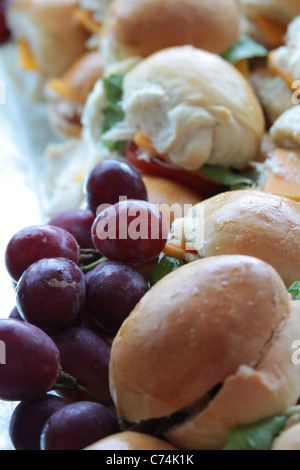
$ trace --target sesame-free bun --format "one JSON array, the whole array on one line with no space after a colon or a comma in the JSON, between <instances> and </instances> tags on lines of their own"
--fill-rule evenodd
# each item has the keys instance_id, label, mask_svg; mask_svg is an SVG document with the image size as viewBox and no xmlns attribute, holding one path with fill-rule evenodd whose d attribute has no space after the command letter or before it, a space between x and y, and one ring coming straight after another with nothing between
<instances>
[{"instance_id":1,"label":"sesame-free bun","mask_svg":"<svg viewBox=\"0 0 300 470\"><path fill-rule=\"evenodd\" d=\"M172 445L165 441L157 438L150 435L139 433L131 431L125 431L125 432L114 434L107 437L95 443L84 449L88 451L93 450L118 450L122 451L133 450L177 450Z\"/></svg>"},{"instance_id":2,"label":"sesame-free bun","mask_svg":"<svg viewBox=\"0 0 300 470\"><path fill-rule=\"evenodd\" d=\"M80 56L66 71L61 77L52 79L47 82L45 89L45 95L47 99L50 122L54 130L67 137L79 137L82 130L81 117L83 109L89 94L92 91L95 84L102 76L104 71L104 66L102 56L96 51L89 51Z\"/></svg>"},{"instance_id":3,"label":"sesame-free bun","mask_svg":"<svg viewBox=\"0 0 300 470\"><path fill-rule=\"evenodd\" d=\"M165 434L168 441L180 449L219 449L224 446L230 431L239 425L252 423L253 419L260 420L295 404L298 398L300 381L300 368L291 363L291 344L300 334L299 303L293 304L287 290L278 274L271 266L254 257L233 256L220 256L196 261L180 268L165 277L150 289L123 324L112 344L110 367L110 384L111 394L119 417L129 422L138 422L149 419L166 417L183 410L189 410L191 414L182 423L170 428ZM211 390L221 385L221 389L205 407L201 407L200 402Z\"/></svg>"},{"instance_id":4,"label":"sesame-free bun","mask_svg":"<svg viewBox=\"0 0 300 470\"><path fill-rule=\"evenodd\" d=\"M199 256L206 258L211 256L235 254L254 256L272 265L279 273L288 288L300 277L300 207L298 203L290 199L256 190L239 190L226 192L203 201L200 205L203 210L198 213L204 213L204 244L198 250ZM197 206L190 212L189 217L194 217L197 212Z\"/></svg>"},{"instance_id":5,"label":"sesame-free bun","mask_svg":"<svg viewBox=\"0 0 300 470\"><path fill-rule=\"evenodd\" d=\"M74 61L80 55L84 52L88 33L73 19L73 14L77 6L77 0L14 0L8 4L7 16L7 20L14 39L25 41L32 55L39 72L44 76L49 77L56 77L61 75Z\"/></svg>"},{"instance_id":6,"label":"sesame-free bun","mask_svg":"<svg viewBox=\"0 0 300 470\"><path fill-rule=\"evenodd\" d=\"M165 48L187 44L216 53L223 53L238 39L239 31L239 10L235 0L130 0L115 0L108 10L104 20L100 38L100 48L107 65L133 56L146 57L155 52Z\"/></svg>"},{"instance_id":7,"label":"sesame-free bun","mask_svg":"<svg viewBox=\"0 0 300 470\"><path fill-rule=\"evenodd\" d=\"M260 105L250 85L238 70L219 56L190 46L181 46L160 51L142 61L126 74L123 87L124 91L122 105L125 112L125 118L123 122L106 133L105 138L111 140L120 140L121 137L134 140L140 132L147 138L158 155L175 165L190 171L200 169L203 164L232 166L238 169L245 168L258 153L265 128L264 116Z\"/></svg>"}]
</instances>

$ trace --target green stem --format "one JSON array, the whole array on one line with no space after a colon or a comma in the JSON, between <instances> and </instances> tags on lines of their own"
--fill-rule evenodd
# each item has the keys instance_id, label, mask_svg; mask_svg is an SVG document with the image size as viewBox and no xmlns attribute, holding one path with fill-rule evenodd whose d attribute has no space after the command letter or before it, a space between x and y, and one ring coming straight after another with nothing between
<instances>
[{"instance_id":1,"label":"green stem","mask_svg":"<svg viewBox=\"0 0 300 470\"><path fill-rule=\"evenodd\" d=\"M56 382L52 388L53 391L66 391L64 390L72 391L75 396L83 395L89 398L93 401L97 403L101 403L102 405L107 406L110 404L110 401L105 402L101 402L94 396L89 392L89 390L82 386L77 383L77 379L68 374L61 370L58 377L58 381L61 383Z\"/></svg>"},{"instance_id":2,"label":"green stem","mask_svg":"<svg viewBox=\"0 0 300 470\"><path fill-rule=\"evenodd\" d=\"M108 259L104 257L101 258L93 263L86 266L82 266L81 269L84 272L82 273L86 273L92 270L100 264L106 261L108 261Z\"/></svg>"}]
</instances>

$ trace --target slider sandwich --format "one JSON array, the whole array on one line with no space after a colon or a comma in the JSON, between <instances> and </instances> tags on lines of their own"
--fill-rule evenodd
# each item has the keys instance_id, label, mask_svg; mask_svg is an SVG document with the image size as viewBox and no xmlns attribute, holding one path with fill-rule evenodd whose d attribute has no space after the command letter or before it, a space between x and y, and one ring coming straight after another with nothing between
<instances>
[{"instance_id":1,"label":"slider sandwich","mask_svg":"<svg viewBox=\"0 0 300 470\"><path fill-rule=\"evenodd\" d=\"M238 255L227 255L198 260L181 267L164 277L149 290L122 325L112 344L109 375L111 394L119 419L128 425L153 419L157 419L162 437L178 449L205 450L222 450L226 445L231 432L241 426L245 426L285 412L289 407L296 405L300 391L300 367L292 362L291 344L300 337L300 301L293 301L278 273L268 264L256 258Z\"/></svg>"},{"instance_id":2,"label":"slider sandwich","mask_svg":"<svg viewBox=\"0 0 300 470\"><path fill-rule=\"evenodd\" d=\"M141 61L126 74L113 74L98 82L89 97L83 113L83 139L89 144L92 165L107 158L127 158L128 162L143 173L162 177L182 183L197 191L204 196L212 195L233 184L253 184L251 163L259 152L265 129L265 121L261 106L248 82L237 69L218 55L189 46L180 46L160 51Z\"/></svg>"},{"instance_id":3,"label":"slider sandwich","mask_svg":"<svg viewBox=\"0 0 300 470\"><path fill-rule=\"evenodd\" d=\"M49 78L61 76L72 63L85 51L86 43L89 35L73 17L74 11L77 7L77 1L73 0L14 0L8 3L7 14L7 21L13 37L18 42L18 56L21 67L25 70L34 72L46 78Z\"/></svg>"},{"instance_id":4,"label":"slider sandwich","mask_svg":"<svg viewBox=\"0 0 300 470\"><path fill-rule=\"evenodd\" d=\"M298 0L239 0L243 13L248 20L257 31L257 35L261 37L264 43L268 48L272 49L283 44L288 25L296 16L300 15L300 4Z\"/></svg>"},{"instance_id":5,"label":"slider sandwich","mask_svg":"<svg viewBox=\"0 0 300 470\"><path fill-rule=\"evenodd\" d=\"M190 45L216 53L223 53L239 38L239 10L235 0L130 0L114 0L108 9L104 19L99 38L99 48L107 65L133 57L144 58L159 50L175 46Z\"/></svg>"},{"instance_id":6,"label":"slider sandwich","mask_svg":"<svg viewBox=\"0 0 300 470\"><path fill-rule=\"evenodd\" d=\"M78 58L70 68L68 68L61 78L54 78L48 81L45 88L45 93L48 103L49 118L53 129L63 136L73 138L79 138L82 130L81 118L84 106L90 92L92 91L95 84L102 76L104 71L104 65L101 55L96 51L88 51Z\"/></svg>"},{"instance_id":7,"label":"slider sandwich","mask_svg":"<svg viewBox=\"0 0 300 470\"><path fill-rule=\"evenodd\" d=\"M238 190L223 193L208 199L193 207L186 218L175 220L164 253L174 257L189 261L221 255L244 255L257 257L274 267L280 275L287 287L289 287L300 278L300 205L291 199L256 190Z\"/></svg>"}]
</instances>

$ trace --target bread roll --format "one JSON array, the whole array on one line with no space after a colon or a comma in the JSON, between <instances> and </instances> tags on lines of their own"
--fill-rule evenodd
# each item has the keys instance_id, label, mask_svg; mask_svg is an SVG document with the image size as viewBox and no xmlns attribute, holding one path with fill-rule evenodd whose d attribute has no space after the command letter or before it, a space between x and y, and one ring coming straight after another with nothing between
<instances>
[{"instance_id":1,"label":"bread roll","mask_svg":"<svg viewBox=\"0 0 300 470\"><path fill-rule=\"evenodd\" d=\"M85 44L89 34L73 19L73 14L77 6L77 0L15 0L9 3L7 13L7 19L10 29L15 40L19 41L22 47L22 63L25 68L33 69L39 73L46 77L57 77L62 75L65 71L74 61L78 57L85 51Z\"/></svg>"},{"instance_id":2,"label":"bread roll","mask_svg":"<svg viewBox=\"0 0 300 470\"><path fill-rule=\"evenodd\" d=\"M239 11L235 0L140 0L115 0L108 10L104 20L100 38L100 49L107 65L126 59L133 56L146 57L155 52L165 48L187 44L216 53L223 53L238 39L239 31Z\"/></svg>"},{"instance_id":3,"label":"bread roll","mask_svg":"<svg viewBox=\"0 0 300 470\"><path fill-rule=\"evenodd\" d=\"M272 265L281 276L287 287L291 286L296 280L300 279L300 241L299 237L300 225L300 207L298 203L286 198L255 190L240 190L227 192L206 200L193 208L186 220L188 229L190 225L189 217L193 218L197 217L197 212L205 215L203 220L204 226L204 243L198 250L198 256L206 258L213 256L235 254L254 256ZM179 218L177 223L183 224ZM199 206L203 211L199 211Z\"/></svg>"},{"instance_id":4,"label":"bread roll","mask_svg":"<svg viewBox=\"0 0 300 470\"><path fill-rule=\"evenodd\" d=\"M142 135L144 141L148 142L150 149L162 158L178 167L191 171L198 170L205 164L229 166L239 169L245 168L258 153L265 128L264 116L260 105L252 89L246 80L234 67L217 55L188 46L183 46L164 50L154 54L141 62L125 75L122 104L126 119L104 134L104 138L110 140L133 140ZM148 150L142 147L143 154L142 158L150 158ZM102 118L98 118L98 125ZM89 106L94 106L90 101Z\"/></svg>"},{"instance_id":5,"label":"bread roll","mask_svg":"<svg viewBox=\"0 0 300 470\"><path fill-rule=\"evenodd\" d=\"M110 368L110 388L119 418L133 423L153 418L167 417L179 411L186 411L189 415L182 423L171 427L165 434L167 440L180 449L221 449L225 444L230 431L241 424L248 424L283 411L297 402L300 383L300 366L293 365L291 358L291 343L300 336L300 311L299 302L292 302L282 280L272 267L259 259L246 256L235 255L214 257L196 261L180 268L168 275L152 287L123 324L112 344ZM222 387L205 407L201 406L201 399L216 386Z\"/></svg>"},{"instance_id":6,"label":"bread roll","mask_svg":"<svg viewBox=\"0 0 300 470\"><path fill-rule=\"evenodd\" d=\"M140 433L129 431L118 433L118 434L111 435L93 444L85 449L84 450L92 451L99 450L117 450L121 451L138 450L177 450L167 442L152 436Z\"/></svg>"}]
</instances>

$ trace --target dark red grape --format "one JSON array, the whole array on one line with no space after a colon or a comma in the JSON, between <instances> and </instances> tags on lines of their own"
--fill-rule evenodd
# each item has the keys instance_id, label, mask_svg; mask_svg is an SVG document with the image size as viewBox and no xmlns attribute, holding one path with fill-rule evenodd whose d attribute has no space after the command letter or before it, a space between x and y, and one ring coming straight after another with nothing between
<instances>
[{"instance_id":1,"label":"dark red grape","mask_svg":"<svg viewBox=\"0 0 300 470\"><path fill-rule=\"evenodd\" d=\"M91 402L76 402L65 407L53 414L46 423L42 431L40 444L41 450L81 450L103 438L121 431L117 420L111 412L106 408L99 404Z\"/></svg>"},{"instance_id":2,"label":"dark red grape","mask_svg":"<svg viewBox=\"0 0 300 470\"><path fill-rule=\"evenodd\" d=\"M85 301L86 286L85 285L85 276L79 267L71 260L64 258L55 258L53 259L42 259L31 265L23 274L18 283L16 290L17 307L23 319L43 329L50 330L54 330L64 328L72 324L77 318Z\"/></svg>"},{"instance_id":3,"label":"dark red grape","mask_svg":"<svg viewBox=\"0 0 300 470\"><path fill-rule=\"evenodd\" d=\"M60 370L60 356L58 348L50 337L44 332L35 326L28 323L12 319L0 320L0 340L2 345L5 345L5 363L0 365L1 369L0 380L0 398L5 400L14 401L19 401L37 398L44 395L53 388Z\"/></svg>"},{"instance_id":4,"label":"dark red grape","mask_svg":"<svg viewBox=\"0 0 300 470\"><path fill-rule=\"evenodd\" d=\"M94 245L103 256L111 260L115 260L130 263L142 263L156 258L162 251L166 243L168 236L168 227L167 223L157 208L153 205L145 201L131 200L127 200L116 204L103 211L96 218L92 228L92 234Z\"/></svg>"},{"instance_id":5,"label":"dark red grape","mask_svg":"<svg viewBox=\"0 0 300 470\"><path fill-rule=\"evenodd\" d=\"M85 189L85 198L90 209L94 214L99 213L98 206L105 205L112 205L118 202L120 197L125 197L128 199L148 200L147 190L141 176L126 163L116 160L106 160L95 167L91 172L88 177Z\"/></svg>"},{"instance_id":6,"label":"dark red grape","mask_svg":"<svg viewBox=\"0 0 300 470\"><path fill-rule=\"evenodd\" d=\"M40 438L42 430L47 421L54 413L70 403L69 401L60 397L49 394L41 398L36 400L23 401L17 405L11 417L9 428L9 434L13 445L16 450L40 450Z\"/></svg>"},{"instance_id":7,"label":"dark red grape","mask_svg":"<svg viewBox=\"0 0 300 470\"><path fill-rule=\"evenodd\" d=\"M90 249L94 248L91 235L91 230L95 217L91 211L80 209L74 209L72 210L65 211L54 216L49 220L48 224L62 228L68 231L74 236L78 243L80 247L86 249Z\"/></svg>"},{"instance_id":8,"label":"dark red grape","mask_svg":"<svg viewBox=\"0 0 300 470\"><path fill-rule=\"evenodd\" d=\"M5 254L5 260L7 271L14 280L18 281L22 274L30 265L39 260L45 258L66 257L78 264L80 251L79 246L73 235L60 227L48 226L44 226L38 225L25 228L20 231L13 236L7 246Z\"/></svg>"},{"instance_id":9,"label":"dark red grape","mask_svg":"<svg viewBox=\"0 0 300 470\"><path fill-rule=\"evenodd\" d=\"M102 402L107 402L110 400L109 381L109 373L110 345L102 338L95 333L85 328L77 327L73 327L51 336L60 352L62 370L71 376L76 377L78 384L86 388L97 401ZM71 399L75 397L67 392L62 392L62 395ZM90 399L88 397L84 397L80 395L80 400Z\"/></svg>"},{"instance_id":10,"label":"dark red grape","mask_svg":"<svg viewBox=\"0 0 300 470\"><path fill-rule=\"evenodd\" d=\"M6 21L6 9L8 4L8 0L0 0L0 44L1 44L5 42L9 39L10 35L10 31Z\"/></svg>"},{"instance_id":11,"label":"dark red grape","mask_svg":"<svg viewBox=\"0 0 300 470\"><path fill-rule=\"evenodd\" d=\"M120 262L105 261L96 267L89 276L87 282L87 293L86 297L87 307L93 319L103 330L116 334L121 325L148 290L148 284L144 278L131 266Z\"/></svg>"}]
</instances>

